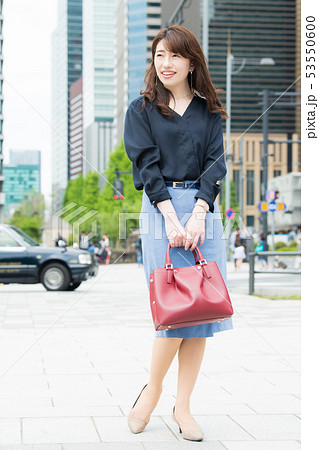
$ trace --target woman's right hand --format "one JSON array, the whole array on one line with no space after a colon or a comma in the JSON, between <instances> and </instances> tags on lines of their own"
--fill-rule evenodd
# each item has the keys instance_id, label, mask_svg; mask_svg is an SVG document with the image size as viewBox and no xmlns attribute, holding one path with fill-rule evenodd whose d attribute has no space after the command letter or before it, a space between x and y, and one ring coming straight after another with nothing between
<instances>
[{"instance_id":1,"label":"woman's right hand","mask_svg":"<svg viewBox=\"0 0 319 450\"><path fill-rule=\"evenodd\" d=\"M183 246L184 239L186 238L186 232L184 228L179 221L177 215L173 213L169 214L165 217L165 228L167 237L169 241L170 246L173 247L179 247Z\"/></svg>"}]
</instances>

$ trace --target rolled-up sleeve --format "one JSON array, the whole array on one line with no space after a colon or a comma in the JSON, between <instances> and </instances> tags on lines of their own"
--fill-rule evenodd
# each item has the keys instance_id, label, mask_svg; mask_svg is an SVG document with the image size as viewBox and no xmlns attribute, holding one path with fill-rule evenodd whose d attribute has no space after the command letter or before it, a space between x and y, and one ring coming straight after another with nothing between
<instances>
[{"instance_id":1,"label":"rolled-up sleeve","mask_svg":"<svg viewBox=\"0 0 319 450\"><path fill-rule=\"evenodd\" d=\"M208 203L210 212L214 212L214 202L220 192L221 188L216 182L223 179L227 172L225 163L223 139L223 135L221 113L213 113L214 117L210 136L204 158L203 171L200 177L200 188L194 197L203 199Z\"/></svg>"},{"instance_id":2,"label":"rolled-up sleeve","mask_svg":"<svg viewBox=\"0 0 319 450\"><path fill-rule=\"evenodd\" d=\"M149 198L154 207L158 202L172 198L169 193L165 183L159 166L160 160L160 148L154 143L145 109L141 112L131 105L128 109L126 114L124 128L124 142L126 152L129 158L138 170L140 178L144 186L145 191Z\"/></svg>"}]
</instances>

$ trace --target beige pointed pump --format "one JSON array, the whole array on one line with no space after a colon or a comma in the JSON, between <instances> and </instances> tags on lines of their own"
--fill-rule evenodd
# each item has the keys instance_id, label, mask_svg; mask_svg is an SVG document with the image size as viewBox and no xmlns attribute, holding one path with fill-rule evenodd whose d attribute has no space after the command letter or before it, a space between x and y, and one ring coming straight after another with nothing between
<instances>
[{"instance_id":1,"label":"beige pointed pump","mask_svg":"<svg viewBox=\"0 0 319 450\"><path fill-rule=\"evenodd\" d=\"M172 418L177 424L179 428L179 432L182 433L183 438L187 440L194 441L202 441L204 436L202 431L199 426L198 429L188 430L182 430L179 424L176 419L175 414L175 405L173 408Z\"/></svg>"},{"instance_id":2,"label":"beige pointed pump","mask_svg":"<svg viewBox=\"0 0 319 450\"><path fill-rule=\"evenodd\" d=\"M149 422L149 420L146 422L136 418L132 413L132 411L134 407L139 399L144 389L146 388L147 384L146 384L141 391L139 395L135 401L130 412L128 416L128 425L132 432L135 434L142 432L145 428Z\"/></svg>"}]
</instances>

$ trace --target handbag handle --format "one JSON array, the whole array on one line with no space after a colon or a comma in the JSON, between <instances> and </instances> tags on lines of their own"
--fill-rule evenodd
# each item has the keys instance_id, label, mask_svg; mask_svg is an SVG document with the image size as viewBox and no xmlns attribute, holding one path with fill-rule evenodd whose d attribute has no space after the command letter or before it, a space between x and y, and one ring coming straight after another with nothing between
<instances>
[{"instance_id":1,"label":"handbag handle","mask_svg":"<svg viewBox=\"0 0 319 450\"><path fill-rule=\"evenodd\" d=\"M192 252L194 256L195 262L195 264L200 264L202 265L207 264L207 263L201 252L198 247L197 245L194 250ZM164 267L167 269L173 269L173 266L171 262L170 254L170 250L171 248L170 243L168 243L167 250L166 254Z\"/></svg>"}]
</instances>

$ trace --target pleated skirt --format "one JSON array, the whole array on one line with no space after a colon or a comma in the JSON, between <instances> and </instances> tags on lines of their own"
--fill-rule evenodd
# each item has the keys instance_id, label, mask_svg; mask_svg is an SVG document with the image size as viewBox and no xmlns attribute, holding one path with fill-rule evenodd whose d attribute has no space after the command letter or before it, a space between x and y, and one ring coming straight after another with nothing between
<instances>
[{"instance_id":1,"label":"pleated skirt","mask_svg":"<svg viewBox=\"0 0 319 450\"><path fill-rule=\"evenodd\" d=\"M151 204L149 199L144 190L143 195L142 206L139 218L139 222L142 241L143 262L146 280L149 290L149 279L150 275L154 269L164 267L164 264L168 241L165 230L165 226L164 219L159 209ZM225 241L223 238L223 230L221 217L218 206L215 200L214 207L214 213L208 212L205 219L205 237L204 244L199 247L204 257L208 261L216 261L216 262L227 287ZM202 338L211 337L217 332L233 329L232 318L225 320L225 321L188 326L176 329L155 331L155 337L180 338ZM198 189L193 188L179 188L167 187L172 198L171 200L181 224L185 226L191 215L196 200L194 196ZM195 264L193 253L189 250L185 251L184 247L171 248L171 260L174 267L181 267Z\"/></svg>"}]
</instances>

